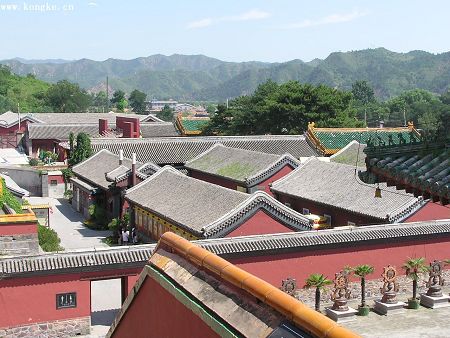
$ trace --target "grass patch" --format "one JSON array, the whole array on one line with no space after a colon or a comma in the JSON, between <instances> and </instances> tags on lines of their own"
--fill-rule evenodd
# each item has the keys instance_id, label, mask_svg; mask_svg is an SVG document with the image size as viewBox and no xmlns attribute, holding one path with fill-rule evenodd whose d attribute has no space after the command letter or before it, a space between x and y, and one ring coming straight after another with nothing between
<instances>
[{"instance_id":1,"label":"grass patch","mask_svg":"<svg viewBox=\"0 0 450 338\"><path fill-rule=\"evenodd\" d=\"M254 167L249 164L245 164L239 163L236 162L225 166L218 170L217 173L218 175L239 179L242 179L249 176L255 171Z\"/></svg>"},{"instance_id":2,"label":"grass patch","mask_svg":"<svg viewBox=\"0 0 450 338\"><path fill-rule=\"evenodd\" d=\"M38 224L38 238L40 247L46 252L62 251L65 249L64 248L60 246L60 239L57 234L53 229Z\"/></svg>"},{"instance_id":3,"label":"grass patch","mask_svg":"<svg viewBox=\"0 0 450 338\"><path fill-rule=\"evenodd\" d=\"M109 236L107 237L102 239L101 242L109 246L118 246L117 239L117 238L113 236Z\"/></svg>"}]
</instances>

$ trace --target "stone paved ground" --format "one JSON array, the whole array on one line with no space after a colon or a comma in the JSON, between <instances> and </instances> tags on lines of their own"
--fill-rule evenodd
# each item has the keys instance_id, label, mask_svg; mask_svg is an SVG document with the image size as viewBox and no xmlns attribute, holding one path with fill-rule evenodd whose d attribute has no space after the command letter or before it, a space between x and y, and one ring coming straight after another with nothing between
<instances>
[{"instance_id":1,"label":"stone paved ground","mask_svg":"<svg viewBox=\"0 0 450 338\"><path fill-rule=\"evenodd\" d=\"M341 324L366 338L376 338L380 337L397 338L423 338L427 337L438 338L446 338L450 337L450 308L430 309L421 307L417 310L408 310L404 313L390 316L382 316L372 312L366 317L362 317L356 316L356 321Z\"/></svg>"}]
</instances>

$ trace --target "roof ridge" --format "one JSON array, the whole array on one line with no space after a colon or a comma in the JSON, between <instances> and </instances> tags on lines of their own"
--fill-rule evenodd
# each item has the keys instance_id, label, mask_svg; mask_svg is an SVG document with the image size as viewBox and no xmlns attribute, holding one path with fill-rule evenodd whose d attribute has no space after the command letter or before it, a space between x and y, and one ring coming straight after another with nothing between
<instances>
[{"instance_id":1,"label":"roof ridge","mask_svg":"<svg viewBox=\"0 0 450 338\"><path fill-rule=\"evenodd\" d=\"M320 161L317 157L313 156L309 156L307 160L302 163L300 163L300 165L292 171L283 177L273 182L272 181L271 189L281 184L286 180L295 175L300 168L304 168L307 164L315 160Z\"/></svg>"},{"instance_id":2,"label":"roof ridge","mask_svg":"<svg viewBox=\"0 0 450 338\"><path fill-rule=\"evenodd\" d=\"M259 184L259 180L257 180L258 176L263 175L263 174L271 171L271 170L275 170L278 165L282 165L284 161L286 164L290 164L289 161L293 164L297 164L297 167L293 169L295 170L296 168L301 165L301 161L300 161L290 154L289 153L285 153L285 154L280 155L277 160L273 162L269 165L263 169L249 177L247 177L245 181L249 183L253 180L255 180L257 184L258 182Z\"/></svg>"},{"instance_id":3,"label":"roof ridge","mask_svg":"<svg viewBox=\"0 0 450 338\"><path fill-rule=\"evenodd\" d=\"M90 161L95 158L101 153L107 153L115 155L112 152L106 149L103 149L92 155L88 158L81 162L77 164L72 167L72 170Z\"/></svg>"},{"instance_id":4,"label":"roof ridge","mask_svg":"<svg viewBox=\"0 0 450 338\"><path fill-rule=\"evenodd\" d=\"M321 314L311 309L298 300L288 295L279 289L265 281L236 266L211 252L171 232L166 232L161 237L155 250L155 252L166 247L191 263L204 269L258 299L277 312L281 314L300 328L305 330L316 336L326 336L332 338L355 337L360 337L358 335L340 326L335 322ZM150 264L156 266L150 260Z\"/></svg>"},{"instance_id":5,"label":"roof ridge","mask_svg":"<svg viewBox=\"0 0 450 338\"><path fill-rule=\"evenodd\" d=\"M218 147L226 147L221 143L215 143L214 145L198 155L192 159L187 161L184 166L186 167L186 166L194 161L195 161L212 151L214 149Z\"/></svg>"}]
</instances>

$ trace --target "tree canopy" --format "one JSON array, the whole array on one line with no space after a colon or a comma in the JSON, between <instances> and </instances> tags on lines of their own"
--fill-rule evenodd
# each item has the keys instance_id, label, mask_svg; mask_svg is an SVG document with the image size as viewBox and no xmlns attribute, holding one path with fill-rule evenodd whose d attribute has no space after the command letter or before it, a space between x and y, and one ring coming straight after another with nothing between
<instances>
[{"instance_id":1,"label":"tree canopy","mask_svg":"<svg viewBox=\"0 0 450 338\"><path fill-rule=\"evenodd\" d=\"M133 110L134 111L140 113L144 112L146 107L145 101L147 96L145 93L135 89L130 93L128 101Z\"/></svg>"},{"instance_id":2,"label":"tree canopy","mask_svg":"<svg viewBox=\"0 0 450 338\"><path fill-rule=\"evenodd\" d=\"M76 138L76 144L71 152L69 160L69 164L72 166L77 164L83 161L92 155L92 151L91 144L89 136L85 133L79 133ZM73 136L70 138L73 140ZM69 142L71 143L74 141Z\"/></svg>"},{"instance_id":3,"label":"tree canopy","mask_svg":"<svg viewBox=\"0 0 450 338\"><path fill-rule=\"evenodd\" d=\"M156 114L156 118L157 117L162 120L165 121L169 122L173 120L174 110L172 109L167 105L165 105L161 111Z\"/></svg>"},{"instance_id":4,"label":"tree canopy","mask_svg":"<svg viewBox=\"0 0 450 338\"><path fill-rule=\"evenodd\" d=\"M91 96L84 90L81 89L78 84L72 83L66 80L63 80L58 82L50 87L46 94L46 101L49 106L55 111L63 113L70 112L83 112L87 111L92 102Z\"/></svg>"}]
</instances>

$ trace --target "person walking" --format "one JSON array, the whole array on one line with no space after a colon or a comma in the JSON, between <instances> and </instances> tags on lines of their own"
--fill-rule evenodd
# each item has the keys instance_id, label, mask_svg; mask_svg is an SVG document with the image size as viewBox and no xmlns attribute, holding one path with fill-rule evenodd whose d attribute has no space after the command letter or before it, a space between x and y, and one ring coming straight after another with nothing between
<instances>
[{"instance_id":1,"label":"person walking","mask_svg":"<svg viewBox=\"0 0 450 338\"><path fill-rule=\"evenodd\" d=\"M128 245L129 239L129 231L123 231L122 235L122 239L123 245Z\"/></svg>"}]
</instances>

